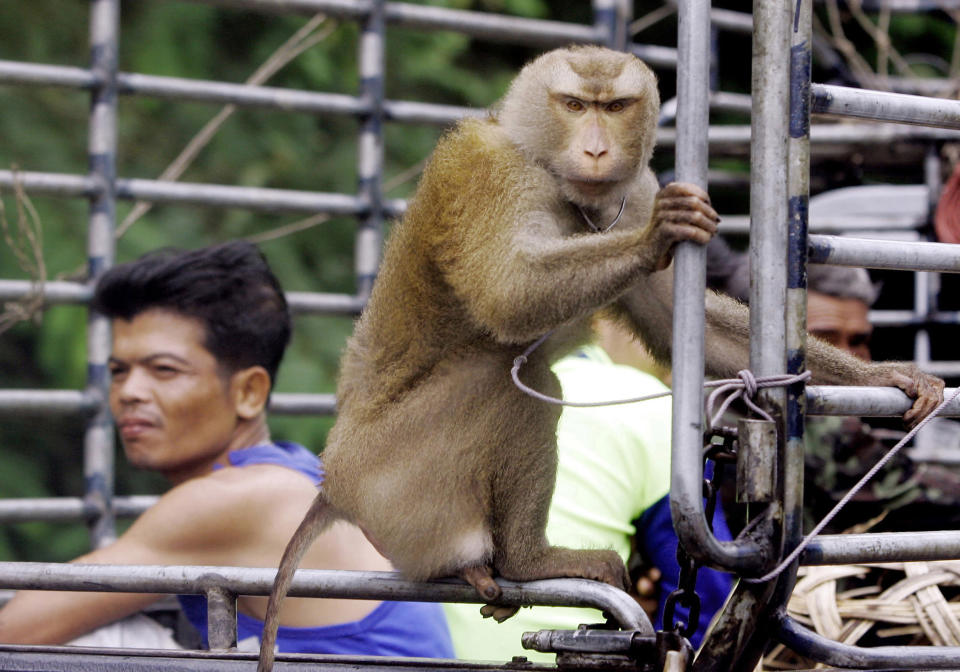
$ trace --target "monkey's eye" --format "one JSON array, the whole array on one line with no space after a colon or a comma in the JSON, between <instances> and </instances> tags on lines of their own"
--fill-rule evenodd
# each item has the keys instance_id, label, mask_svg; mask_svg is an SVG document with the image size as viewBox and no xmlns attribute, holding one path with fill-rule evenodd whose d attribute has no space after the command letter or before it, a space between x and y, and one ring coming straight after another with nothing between
<instances>
[{"instance_id":1,"label":"monkey's eye","mask_svg":"<svg viewBox=\"0 0 960 672\"><path fill-rule=\"evenodd\" d=\"M571 98L566 101L566 106L569 111L575 112L579 112L585 110L585 106L583 102L579 100Z\"/></svg>"},{"instance_id":2,"label":"monkey's eye","mask_svg":"<svg viewBox=\"0 0 960 672\"><path fill-rule=\"evenodd\" d=\"M617 113L623 111L626 107L625 101L621 100L615 100L606 105L606 111L608 112Z\"/></svg>"}]
</instances>

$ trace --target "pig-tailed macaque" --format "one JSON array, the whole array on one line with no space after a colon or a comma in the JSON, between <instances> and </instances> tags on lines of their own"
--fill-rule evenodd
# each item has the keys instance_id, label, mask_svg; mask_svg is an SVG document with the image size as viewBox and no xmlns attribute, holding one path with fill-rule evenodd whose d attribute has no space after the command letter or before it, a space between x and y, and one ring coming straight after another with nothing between
<instances>
[{"instance_id":1,"label":"pig-tailed macaque","mask_svg":"<svg viewBox=\"0 0 960 672\"><path fill-rule=\"evenodd\" d=\"M589 318L601 308L631 328L660 360L668 361L671 338L672 271L666 270L678 241L709 242L719 221L706 193L695 185L674 183L660 190L649 166L660 100L652 70L632 55L590 46L551 51L525 66L489 119L463 121L437 144L406 214L391 232L376 285L344 353L338 388L338 417L323 455L327 480L283 558L266 618L260 670L271 666L278 608L304 550L332 520L345 519L359 525L382 553L410 580L459 575L475 587L486 602L495 602L501 593L494 576L516 581L579 576L627 589L629 575L613 550L579 550L550 546L544 532L555 478L558 407L531 398L513 386L511 362L540 335L556 330L522 368L523 382L546 394L561 395L550 362L589 335ZM942 383L907 364L867 364L822 343L810 342L809 363L816 383L897 386L918 399L907 419L925 416L941 398ZM707 297L706 365L711 374L727 378L748 365L748 313L744 306L712 292ZM501 621L516 609L489 604L480 611Z\"/></svg>"}]
</instances>

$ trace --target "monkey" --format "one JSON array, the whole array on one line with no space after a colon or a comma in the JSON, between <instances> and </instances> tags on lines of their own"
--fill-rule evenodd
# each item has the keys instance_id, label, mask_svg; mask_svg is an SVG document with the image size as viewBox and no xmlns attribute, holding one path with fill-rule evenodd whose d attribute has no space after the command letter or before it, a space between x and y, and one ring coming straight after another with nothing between
<instances>
[{"instance_id":1,"label":"monkey","mask_svg":"<svg viewBox=\"0 0 960 672\"><path fill-rule=\"evenodd\" d=\"M378 277L343 355L337 389L338 415L323 454L327 479L284 554L267 608L259 669L264 672L272 665L278 610L303 551L329 522L342 518L357 524L372 542L406 577L415 580L457 575L473 585L486 603L480 613L502 621L517 609L493 604L502 593L493 576L518 581L577 576L627 589L629 579L621 559L613 550L578 550L550 546L544 532L555 479L557 408L528 396L514 386L509 373L515 357L549 331L551 335L523 366L524 383L554 397L561 393L550 363L589 336L589 319L601 309L636 333L660 361L670 360L673 248L683 240L705 245L717 229L718 216L703 188L677 182L660 189L650 166L660 99L654 73L635 56L590 45L550 51L524 66L488 118L462 121L438 141L405 214L389 234ZM943 383L908 364L864 363L821 342L810 342L809 364L817 383L896 385L917 399L907 420L923 417L940 400ZM712 292L706 295L706 366L709 373L727 378L748 365L749 311L737 301Z\"/></svg>"}]
</instances>

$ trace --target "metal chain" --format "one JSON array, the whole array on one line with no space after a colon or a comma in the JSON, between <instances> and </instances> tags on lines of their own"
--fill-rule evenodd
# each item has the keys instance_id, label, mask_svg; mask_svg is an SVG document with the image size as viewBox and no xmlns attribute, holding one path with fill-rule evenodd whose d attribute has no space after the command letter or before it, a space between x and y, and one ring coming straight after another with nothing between
<instances>
[{"instance_id":1,"label":"metal chain","mask_svg":"<svg viewBox=\"0 0 960 672\"><path fill-rule=\"evenodd\" d=\"M680 571L677 589L671 592L665 602L663 619L664 629L675 631L688 639L697 629L701 607L701 600L696 591L696 581L700 564L683 549L682 545L677 546L677 559ZM728 459L735 454L736 434L727 429L718 430L715 435L723 437L723 444L711 444L712 435L707 434L704 461L711 459L716 463L710 478L705 478L703 484L703 495L705 499L705 513L708 527L712 533L714 515L718 501L720 471L716 466L717 460ZM678 605L688 608L687 622L677 619L676 609Z\"/></svg>"}]
</instances>

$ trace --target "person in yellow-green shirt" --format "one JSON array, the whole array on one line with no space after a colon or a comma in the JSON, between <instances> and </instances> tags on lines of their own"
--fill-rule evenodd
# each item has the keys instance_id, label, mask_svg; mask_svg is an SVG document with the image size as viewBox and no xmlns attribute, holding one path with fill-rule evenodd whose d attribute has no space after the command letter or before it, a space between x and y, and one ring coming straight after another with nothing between
<instances>
[{"instance_id":1,"label":"person in yellow-green shirt","mask_svg":"<svg viewBox=\"0 0 960 672\"><path fill-rule=\"evenodd\" d=\"M546 532L551 544L579 548L613 548L627 561L634 541L647 567L655 567L660 573L654 626L660 629L665 599L677 585L679 570L676 559L677 539L671 523L668 493L670 482L671 397L631 404L582 408L565 406L558 425L558 474ZM576 629L579 624L603 622L600 611L586 608L534 607L522 610L502 624L479 618L476 605L450 604L445 607L457 657L480 660L509 660L518 654L535 661L550 661L554 656L522 649L521 633L543 629ZM631 398L668 390L660 380L631 366L617 365L599 345L588 345L557 362L553 368L563 387L565 400L595 401ZM730 575L701 568L696 588L703 605L692 644L697 647L714 612L722 605L732 586ZM722 539L731 538L721 514L714 519L715 534ZM687 611L678 605L677 618L685 620Z\"/></svg>"}]
</instances>

